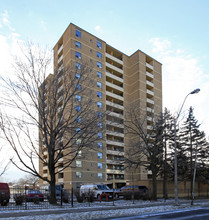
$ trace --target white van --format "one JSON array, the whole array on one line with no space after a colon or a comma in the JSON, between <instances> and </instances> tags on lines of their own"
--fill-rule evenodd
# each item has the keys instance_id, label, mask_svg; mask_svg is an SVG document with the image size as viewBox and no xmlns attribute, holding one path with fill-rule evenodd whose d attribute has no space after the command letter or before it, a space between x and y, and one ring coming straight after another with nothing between
<instances>
[{"instance_id":1,"label":"white van","mask_svg":"<svg viewBox=\"0 0 209 220\"><path fill-rule=\"evenodd\" d=\"M80 188L80 196L84 197L88 197L89 193L93 193L94 194L94 198L98 198L99 199L101 194L105 194L105 193L109 194L109 198L112 198L113 194L113 190L110 189L107 185L101 184L89 184L87 185L82 185Z\"/></svg>"}]
</instances>

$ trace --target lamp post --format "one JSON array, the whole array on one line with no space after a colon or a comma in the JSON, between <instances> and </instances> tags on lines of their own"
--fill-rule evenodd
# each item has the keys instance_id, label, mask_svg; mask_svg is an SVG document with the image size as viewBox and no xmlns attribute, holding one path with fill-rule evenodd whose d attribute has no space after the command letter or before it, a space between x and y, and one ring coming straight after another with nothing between
<instances>
[{"instance_id":1,"label":"lamp post","mask_svg":"<svg viewBox=\"0 0 209 220\"><path fill-rule=\"evenodd\" d=\"M174 178L175 194L175 203L176 205L180 204L178 202L178 182L177 165L177 148L176 144L177 146L176 139L176 127L177 121L179 117L185 102L187 98L190 94L194 94L199 93L200 89L196 89L194 90L188 94L187 94L185 98L177 115L177 116L174 120L174 148L175 152L174 157Z\"/></svg>"}]
</instances>

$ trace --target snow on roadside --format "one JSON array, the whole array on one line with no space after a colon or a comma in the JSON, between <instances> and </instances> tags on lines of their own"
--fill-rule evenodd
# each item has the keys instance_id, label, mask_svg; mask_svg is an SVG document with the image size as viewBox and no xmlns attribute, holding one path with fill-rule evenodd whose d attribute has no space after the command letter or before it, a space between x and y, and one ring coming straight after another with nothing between
<instances>
[{"instance_id":1,"label":"snow on roadside","mask_svg":"<svg viewBox=\"0 0 209 220\"><path fill-rule=\"evenodd\" d=\"M195 207L186 207L186 209L185 208L184 206L178 207L180 206L167 205L164 205L160 206L142 208L133 208L121 209L106 211L108 210L100 211L93 211L74 213L61 214L55 215L57 214L44 215L19 217L11 218L6 218L9 220L81 220L94 219L98 219L114 217L121 217L125 216L134 215L148 214L160 212L165 212L173 210L177 210L182 208L186 210L197 208L197 206Z\"/></svg>"}]
</instances>

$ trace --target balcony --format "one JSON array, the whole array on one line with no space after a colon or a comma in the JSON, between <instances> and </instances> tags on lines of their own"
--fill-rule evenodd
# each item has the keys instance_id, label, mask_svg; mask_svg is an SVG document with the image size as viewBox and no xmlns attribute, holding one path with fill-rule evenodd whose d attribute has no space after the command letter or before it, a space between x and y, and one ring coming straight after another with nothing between
<instances>
[{"instance_id":1,"label":"balcony","mask_svg":"<svg viewBox=\"0 0 209 220\"><path fill-rule=\"evenodd\" d=\"M120 151L108 150L107 149L106 154L107 154L119 156L124 156L124 152Z\"/></svg>"},{"instance_id":2,"label":"balcony","mask_svg":"<svg viewBox=\"0 0 209 220\"><path fill-rule=\"evenodd\" d=\"M62 54L58 60L58 64L63 60L63 56Z\"/></svg>"},{"instance_id":3,"label":"balcony","mask_svg":"<svg viewBox=\"0 0 209 220\"><path fill-rule=\"evenodd\" d=\"M124 133L121 133L112 131L106 130L106 134L109 135L121 137L124 137Z\"/></svg>"},{"instance_id":4,"label":"balcony","mask_svg":"<svg viewBox=\"0 0 209 220\"><path fill-rule=\"evenodd\" d=\"M149 96L154 96L154 92L148 89L147 90L147 94L151 95Z\"/></svg>"},{"instance_id":5,"label":"balcony","mask_svg":"<svg viewBox=\"0 0 209 220\"><path fill-rule=\"evenodd\" d=\"M147 103L154 105L154 101L148 98L147 99Z\"/></svg>"},{"instance_id":6,"label":"balcony","mask_svg":"<svg viewBox=\"0 0 209 220\"><path fill-rule=\"evenodd\" d=\"M123 87L118 86L114 84L107 81L106 80L106 85L110 87L120 91L123 92L124 91Z\"/></svg>"},{"instance_id":7,"label":"balcony","mask_svg":"<svg viewBox=\"0 0 209 220\"><path fill-rule=\"evenodd\" d=\"M146 76L147 76L152 79L154 78L153 74L149 72L146 72Z\"/></svg>"},{"instance_id":8,"label":"balcony","mask_svg":"<svg viewBox=\"0 0 209 220\"><path fill-rule=\"evenodd\" d=\"M124 125L123 124L119 124L119 123L107 120L106 121L106 125L110 125L115 127L124 128Z\"/></svg>"},{"instance_id":9,"label":"balcony","mask_svg":"<svg viewBox=\"0 0 209 220\"><path fill-rule=\"evenodd\" d=\"M63 49L63 44L59 47L58 52L58 56Z\"/></svg>"},{"instance_id":10,"label":"balcony","mask_svg":"<svg viewBox=\"0 0 209 220\"><path fill-rule=\"evenodd\" d=\"M152 70L153 70L153 65L150 64L146 62L146 67L147 67Z\"/></svg>"},{"instance_id":11,"label":"balcony","mask_svg":"<svg viewBox=\"0 0 209 220\"><path fill-rule=\"evenodd\" d=\"M122 74L123 74L123 70L111 64L106 62L105 65L106 63L106 67L108 67Z\"/></svg>"},{"instance_id":12,"label":"balcony","mask_svg":"<svg viewBox=\"0 0 209 220\"><path fill-rule=\"evenodd\" d=\"M153 109L149 107L147 107L147 112L154 113L154 109Z\"/></svg>"},{"instance_id":13,"label":"balcony","mask_svg":"<svg viewBox=\"0 0 209 220\"><path fill-rule=\"evenodd\" d=\"M106 90L106 95L110 96L111 97L115 98L119 100L124 101L124 97L122 96L120 96L111 92L107 91Z\"/></svg>"},{"instance_id":14,"label":"balcony","mask_svg":"<svg viewBox=\"0 0 209 220\"><path fill-rule=\"evenodd\" d=\"M63 85L59 87L57 91L58 94L62 89L63 91L64 86L63 88Z\"/></svg>"},{"instance_id":15,"label":"balcony","mask_svg":"<svg viewBox=\"0 0 209 220\"><path fill-rule=\"evenodd\" d=\"M154 86L155 85L151 82L147 80L146 79L146 84L153 88Z\"/></svg>"},{"instance_id":16,"label":"balcony","mask_svg":"<svg viewBox=\"0 0 209 220\"><path fill-rule=\"evenodd\" d=\"M117 161L113 159L108 159L106 160L106 164L108 164L119 165L124 163L124 161L118 161L117 159Z\"/></svg>"},{"instance_id":17,"label":"balcony","mask_svg":"<svg viewBox=\"0 0 209 220\"><path fill-rule=\"evenodd\" d=\"M120 114L114 112L108 111L107 110L107 115L119 118L124 119L124 116Z\"/></svg>"},{"instance_id":18,"label":"balcony","mask_svg":"<svg viewBox=\"0 0 209 220\"><path fill-rule=\"evenodd\" d=\"M110 59L122 65L123 65L123 61L107 53L105 53L105 56Z\"/></svg>"},{"instance_id":19,"label":"balcony","mask_svg":"<svg viewBox=\"0 0 209 220\"><path fill-rule=\"evenodd\" d=\"M124 170L116 170L110 169L106 169L107 174L124 174L125 173Z\"/></svg>"},{"instance_id":20,"label":"balcony","mask_svg":"<svg viewBox=\"0 0 209 220\"><path fill-rule=\"evenodd\" d=\"M106 140L106 144L117 146L119 146L124 147L124 143L122 142L120 142L112 140Z\"/></svg>"},{"instance_id":21,"label":"balcony","mask_svg":"<svg viewBox=\"0 0 209 220\"><path fill-rule=\"evenodd\" d=\"M110 73L111 72L106 71L106 76L107 76L118 81L123 83L124 79L123 81L123 78L121 78L115 75Z\"/></svg>"},{"instance_id":22,"label":"balcony","mask_svg":"<svg viewBox=\"0 0 209 220\"><path fill-rule=\"evenodd\" d=\"M124 106L117 104L114 103L106 100L106 105L116 108L121 109L119 110L124 110Z\"/></svg>"},{"instance_id":23,"label":"balcony","mask_svg":"<svg viewBox=\"0 0 209 220\"><path fill-rule=\"evenodd\" d=\"M64 178L58 178L58 182L61 183L65 182L64 181Z\"/></svg>"},{"instance_id":24,"label":"balcony","mask_svg":"<svg viewBox=\"0 0 209 220\"><path fill-rule=\"evenodd\" d=\"M154 118L147 116L147 121L154 122Z\"/></svg>"}]
</instances>

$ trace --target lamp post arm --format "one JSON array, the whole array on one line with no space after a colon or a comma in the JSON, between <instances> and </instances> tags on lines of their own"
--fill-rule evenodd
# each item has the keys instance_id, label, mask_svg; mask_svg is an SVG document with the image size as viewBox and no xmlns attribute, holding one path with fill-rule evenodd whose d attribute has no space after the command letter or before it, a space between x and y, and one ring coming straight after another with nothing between
<instances>
[{"instance_id":1,"label":"lamp post arm","mask_svg":"<svg viewBox=\"0 0 209 220\"><path fill-rule=\"evenodd\" d=\"M183 107L187 98L191 93L187 94L183 102L179 111L175 120L177 124L177 121L181 113Z\"/></svg>"}]
</instances>

